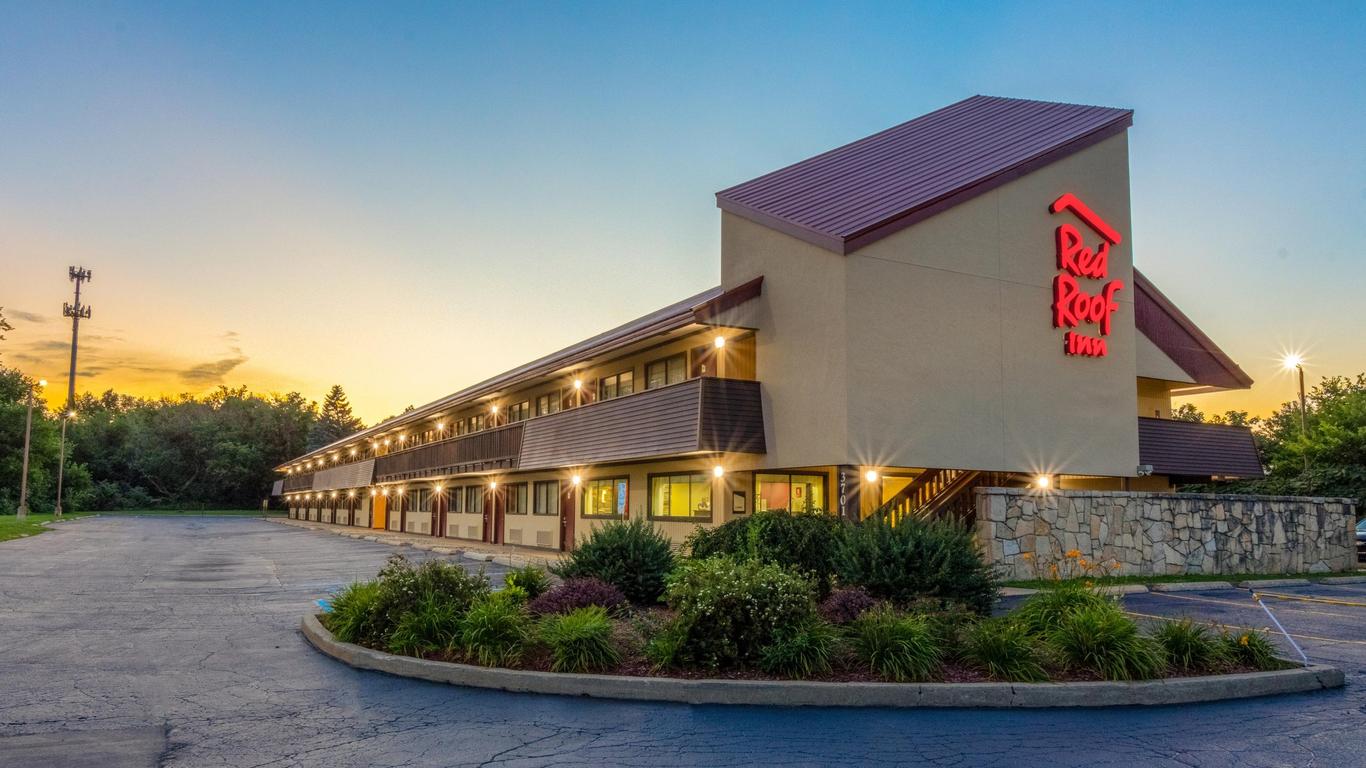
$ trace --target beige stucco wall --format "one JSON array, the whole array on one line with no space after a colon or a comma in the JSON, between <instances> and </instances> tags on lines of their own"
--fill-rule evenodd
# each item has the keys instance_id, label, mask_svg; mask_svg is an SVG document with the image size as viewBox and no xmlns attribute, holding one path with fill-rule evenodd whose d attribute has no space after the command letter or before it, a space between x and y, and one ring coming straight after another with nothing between
<instances>
[{"instance_id":1,"label":"beige stucco wall","mask_svg":"<svg viewBox=\"0 0 1366 768\"><path fill-rule=\"evenodd\" d=\"M749 314L759 329L758 368L772 433L765 465L846 464L1129 476L1137 465L1135 342L1127 145L1121 134L843 257L732 215L723 214L723 286L730 287L763 273L765 291ZM1122 233L1122 242L1110 250L1108 278L1124 280L1106 358L1069 357L1063 353L1063 330L1051 327L1052 281L1057 272L1053 230L1071 214L1050 215L1048 205L1065 191L1074 193ZM1082 280L1085 290L1097 291L1101 282ZM1091 245L1096 237L1079 224ZM1095 336L1092 325L1077 329Z\"/></svg>"}]
</instances>

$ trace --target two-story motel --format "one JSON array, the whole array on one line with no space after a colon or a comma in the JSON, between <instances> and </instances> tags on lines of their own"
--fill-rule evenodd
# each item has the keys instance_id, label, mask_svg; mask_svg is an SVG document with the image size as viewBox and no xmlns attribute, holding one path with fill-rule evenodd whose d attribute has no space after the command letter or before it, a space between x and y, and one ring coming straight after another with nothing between
<instances>
[{"instance_id":1,"label":"two-story motel","mask_svg":"<svg viewBox=\"0 0 1366 768\"><path fill-rule=\"evenodd\" d=\"M900 514L960 514L978 485L1039 486L1067 489L1169 490L1176 481L1259 475L1262 471L1247 429L1171 421L1171 396L1251 386L1248 376L1134 267L1127 143L1130 110L977 96L717 193L721 217L721 285L292 460L275 487L293 517L460 539L563 550L600 520L646 517L679 541L698 525L711 526L761 509L835 513L858 519L887 504Z\"/></svg>"}]
</instances>

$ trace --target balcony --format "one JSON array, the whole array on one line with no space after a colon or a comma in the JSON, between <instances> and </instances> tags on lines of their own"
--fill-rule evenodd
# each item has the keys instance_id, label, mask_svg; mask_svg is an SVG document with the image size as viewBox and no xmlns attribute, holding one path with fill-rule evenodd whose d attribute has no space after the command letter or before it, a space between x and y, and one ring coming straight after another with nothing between
<instances>
[{"instance_id":1,"label":"balcony","mask_svg":"<svg viewBox=\"0 0 1366 768\"><path fill-rule=\"evenodd\" d=\"M377 482L390 482L476 472L548 469L710 452L738 452L761 453L765 451L763 418L759 382L705 377L592 404L376 457L373 474Z\"/></svg>"}]
</instances>

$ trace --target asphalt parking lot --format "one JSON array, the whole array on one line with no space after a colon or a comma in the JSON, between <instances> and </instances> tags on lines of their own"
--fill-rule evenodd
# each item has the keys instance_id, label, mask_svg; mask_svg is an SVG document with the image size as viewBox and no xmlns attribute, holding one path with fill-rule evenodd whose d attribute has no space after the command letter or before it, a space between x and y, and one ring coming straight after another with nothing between
<instances>
[{"instance_id":1,"label":"asphalt parking lot","mask_svg":"<svg viewBox=\"0 0 1366 768\"><path fill-rule=\"evenodd\" d=\"M297 632L299 617L319 598L352 579L372 576L394 548L252 519L93 518L64 524L42 536L0 544L0 766L157 766L752 765L1115 766L1366 766L1366 585L1295 587L1267 591L1334 602L1279 600L1269 603L1312 658L1346 670L1349 684L1339 691L1183 707L1026 711L921 711L699 707L569 699L469 690L351 670L313 651ZM1135 613L1259 627L1269 623L1246 591L1130 595L1124 605Z\"/></svg>"}]
</instances>

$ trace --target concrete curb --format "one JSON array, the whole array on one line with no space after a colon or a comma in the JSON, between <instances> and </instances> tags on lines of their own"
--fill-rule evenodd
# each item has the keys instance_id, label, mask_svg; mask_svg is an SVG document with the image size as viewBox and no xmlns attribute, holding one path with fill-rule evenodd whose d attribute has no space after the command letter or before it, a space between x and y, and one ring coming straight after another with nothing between
<instances>
[{"instance_id":1,"label":"concrete curb","mask_svg":"<svg viewBox=\"0 0 1366 768\"><path fill-rule=\"evenodd\" d=\"M700 680L559 673L481 667L392 655L336 640L311 613L300 622L303 635L319 651L353 667L435 682L514 692L677 703L771 706L1005 708L1076 707L1172 705L1339 688L1345 683L1343 671L1323 664L1281 671L1136 682L1020 683L890 683L721 680Z\"/></svg>"},{"instance_id":2,"label":"concrete curb","mask_svg":"<svg viewBox=\"0 0 1366 768\"><path fill-rule=\"evenodd\" d=\"M1009 597L1025 597L1036 594L1041 590L1036 589L1016 587L1002 587L999 593L1000 597L1006 598Z\"/></svg>"},{"instance_id":3,"label":"concrete curb","mask_svg":"<svg viewBox=\"0 0 1366 768\"><path fill-rule=\"evenodd\" d=\"M1243 589L1269 588L1293 586L1310 586L1311 582L1305 578L1288 578L1282 579L1249 580L1236 583L1237 587Z\"/></svg>"},{"instance_id":4,"label":"concrete curb","mask_svg":"<svg viewBox=\"0 0 1366 768\"><path fill-rule=\"evenodd\" d=\"M1099 594L1111 596L1137 594L1146 594L1149 590L1147 586L1140 584L1125 584L1100 587L1096 590Z\"/></svg>"},{"instance_id":5,"label":"concrete curb","mask_svg":"<svg viewBox=\"0 0 1366 768\"><path fill-rule=\"evenodd\" d=\"M1317 580L1317 583L1332 585L1353 584L1357 584L1366 583L1366 576L1343 576L1341 577L1326 577Z\"/></svg>"},{"instance_id":6,"label":"concrete curb","mask_svg":"<svg viewBox=\"0 0 1366 768\"><path fill-rule=\"evenodd\" d=\"M1159 583L1148 585L1149 591L1161 593L1215 590L1234 590L1233 584L1226 581L1209 581L1207 582L1185 582Z\"/></svg>"}]
</instances>

